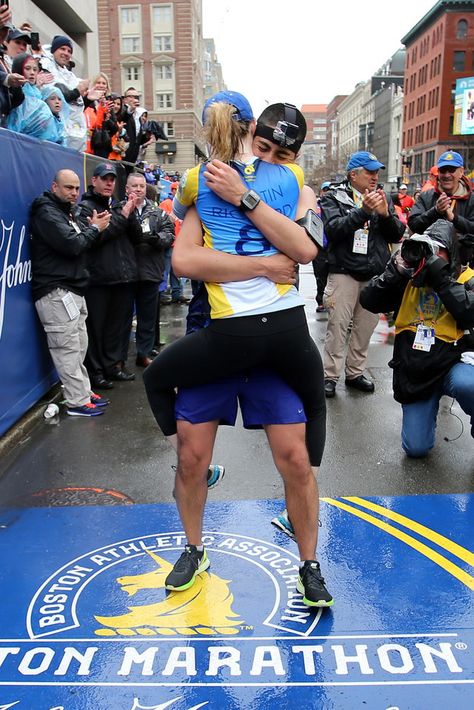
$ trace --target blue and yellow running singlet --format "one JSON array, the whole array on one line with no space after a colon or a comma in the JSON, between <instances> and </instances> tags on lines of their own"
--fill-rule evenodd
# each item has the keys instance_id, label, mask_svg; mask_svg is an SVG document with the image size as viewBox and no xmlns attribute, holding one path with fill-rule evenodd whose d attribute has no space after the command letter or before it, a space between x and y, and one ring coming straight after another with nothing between
<instances>
[{"instance_id":1,"label":"blue and yellow running singlet","mask_svg":"<svg viewBox=\"0 0 474 710\"><path fill-rule=\"evenodd\" d=\"M173 205L174 211L179 218L184 219L187 208L195 204L204 230L204 243L205 247L232 254L250 256L271 256L279 252L252 223L243 211L218 197L206 184L203 174L206 164L201 164L188 171L183 177ZM248 187L256 191L264 202L277 211L294 221L301 189L304 183L303 171L296 165L279 165L266 163L257 158L251 164L231 163ZM211 310L211 318L234 316L270 306L280 299L294 287L288 284L276 284L264 277L256 277L244 281L221 283L206 283Z\"/></svg>"}]
</instances>

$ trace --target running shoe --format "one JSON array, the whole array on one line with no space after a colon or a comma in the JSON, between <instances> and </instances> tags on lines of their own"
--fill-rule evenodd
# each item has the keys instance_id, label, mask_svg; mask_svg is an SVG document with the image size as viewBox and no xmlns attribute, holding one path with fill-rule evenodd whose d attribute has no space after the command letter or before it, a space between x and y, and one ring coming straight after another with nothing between
<instances>
[{"instance_id":1,"label":"running shoe","mask_svg":"<svg viewBox=\"0 0 474 710\"><path fill-rule=\"evenodd\" d=\"M85 405L78 407L67 407L67 414L71 416L91 417L100 415L104 414L104 410L91 403L86 403Z\"/></svg>"},{"instance_id":2,"label":"running shoe","mask_svg":"<svg viewBox=\"0 0 474 710\"><path fill-rule=\"evenodd\" d=\"M172 570L165 580L165 588L174 591L183 591L191 587L195 583L196 575L204 571L210 566L210 562L207 556L206 550L200 551L193 545L186 545L184 551L175 564Z\"/></svg>"},{"instance_id":3,"label":"running shoe","mask_svg":"<svg viewBox=\"0 0 474 710\"><path fill-rule=\"evenodd\" d=\"M212 464L209 467L207 477L207 485L209 490L217 486L221 481L224 477L225 473L225 467L220 465ZM172 465L171 468L176 472L178 466ZM173 489L173 497L175 497L175 493Z\"/></svg>"},{"instance_id":4,"label":"running shoe","mask_svg":"<svg viewBox=\"0 0 474 710\"><path fill-rule=\"evenodd\" d=\"M288 516L287 510L285 508L281 514L271 520L271 524L273 525L290 537L291 539L296 540L295 532L292 524Z\"/></svg>"},{"instance_id":5,"label":"running shoe","mask_svg":"<svg viewBox=\"0 0 474 710\"><path fill-rule=\"evenodd\" d=\"M302 567L301 566L297 582L297 589L303 596L303 603L308 606L313 607L327 607L332 606L334 602L333 598L327 590L325 586L325 581L321 574L319 563L315 560L306 561Z\"/></svg>"},{"instance_id":6,"label":"running shoe","mask_svg":"<svg viewBox=\"0 0 474 710\"><path fill-rule=\"evenodd\" d=\"M90 399L92 404L93 404L97 407L104 407L109 405L110 404L110 400L95 393L91 393Z\"/></svg>"},{"instance_id":7,"label":"running shoe","mask_svg":"<svg viewBox=\"0 0 474 710\"><path fill-rule=\"evenodd\" d=\"M224 477L225 473L225 467L220 465L212 464L209 467L207 478L207 485L209 490L217 486L221 482Z\"/></svg>"}]
</instances>

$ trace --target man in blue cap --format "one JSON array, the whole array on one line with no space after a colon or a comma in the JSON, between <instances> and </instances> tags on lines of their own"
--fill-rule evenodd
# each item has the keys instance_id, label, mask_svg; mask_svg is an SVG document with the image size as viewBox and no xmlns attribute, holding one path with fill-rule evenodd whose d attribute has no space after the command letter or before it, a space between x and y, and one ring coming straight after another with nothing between
<instances>
[{"instance_id":1,"label":"man in blue cap","mask_svg":"<svg viewBox=\"0 0 474 710\"><path fill-rule=\"evenodd\" d=\"M385 167L374 155L366 151L358 151L351 156L347 165L347 179L340 184L332 185L320 201L321 215L328 244L328 279L324 295L324 304L328 311L328 323L325 340L324 357L325 394L327 398L333 397L342 368L350 324L352 324L345 363L345 386L367 393L374 392L374 383L363 375L371 336L378 322L378 315L366 311L359 303L359 294L372 277L382 273L390 256L390 245L401 240L405 227L397 218L390 200L382 189L378 189L379 170Z\"/></svg>"},{"instance_id":2,"label":"man in blue cap","mask_svg":"<svg viewBox=\"0 0 474 710\"><path fill-rule=\"evenodd\" d=\"M408 222L408 227L415 233L422 233L439 219L445 219L452 223L458 234L474 234L474 197L469 181L464 174L464 164L463 157L455 151L449 150L441 155L437 162L438 172L437 185L432 189L421 193L411 212Z\"/></svg>"}]
</instances>

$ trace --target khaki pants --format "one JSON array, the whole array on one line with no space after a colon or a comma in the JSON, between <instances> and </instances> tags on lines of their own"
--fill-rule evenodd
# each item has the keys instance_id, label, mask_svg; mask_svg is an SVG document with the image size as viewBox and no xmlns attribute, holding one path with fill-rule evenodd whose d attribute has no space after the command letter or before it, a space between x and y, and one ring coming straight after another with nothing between
<instances>
[{"instance_id":1,"label":"khaki pants","mask_svg":"<svg viewBox=\"0 0 474 710\"><path fill-rule=\"evenodd\" d=\"M90 402L91 388L87 371L83 363L86 354L88 343L87 332L85 323L87 316L87 308L84 298L70 292L79 310L79 316L71 320L61 299L69 292L58 288L36 301L35 305L37 312L46 334L48 346L52 359L64 389L66 403L70 407L78 407Z\"/></svg>"},{"instance_id":2,"label":"khaki pants","mask_svg":"<svg viewBox=\"0 0 474 710\"><path fill-rule=\"evenodd\" d=\"M345 274L329 274L323 301L324 305L329 311L323 358L325 379L337 381L340 375L343 363L349 325L352 319L353 323L349 339L345 365L346 378L351 379L356 378L364 372L368 351L371 336L379 320L378 314L373 314L363 308L359 302L359 294L368 282L360 282Z\"/></svg>"}]
</instances>

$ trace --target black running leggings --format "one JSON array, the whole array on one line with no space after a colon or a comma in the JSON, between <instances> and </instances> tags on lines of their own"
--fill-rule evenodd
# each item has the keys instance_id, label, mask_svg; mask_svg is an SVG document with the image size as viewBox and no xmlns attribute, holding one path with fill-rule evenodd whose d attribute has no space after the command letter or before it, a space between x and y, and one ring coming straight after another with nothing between
<instances>
[{"instance_id":1,"label":"black running leggings","mask_svg":"<svg viewBox=\"0 0 474 710\"><path fill-rule=\"evenodd\" d=\"M185 336L162 351L144 371L144 380L149 403L157 422L166 437L176 433L175 406L175 387L190 387L214 381L221 377L244 371L256 366L265 366L279 374L295 391L302 400L307 418L306 438L310 461L313 466L320 466L324 449L326 432L326 407L323 368L320 353L309 333L303 306L266 314L213 320L208 327Z\"/></svg>"}]
</instances>

